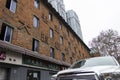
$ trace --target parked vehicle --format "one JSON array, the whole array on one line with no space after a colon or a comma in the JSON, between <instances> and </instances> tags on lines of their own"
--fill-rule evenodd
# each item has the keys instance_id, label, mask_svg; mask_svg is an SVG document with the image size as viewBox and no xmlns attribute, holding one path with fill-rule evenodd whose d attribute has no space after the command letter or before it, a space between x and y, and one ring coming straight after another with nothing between
<instances>
[{"instance_id":1,"label":"parked vehicle","mask_svg":"<svg viewBox=\"0 0 120 80\"><path fill-rule=\"evenodd\" d=\"M118 62L114 57L110 56L105 56L103 57L97 57L86 59L79 61L78 61L71 66L70 68L66 70L60 71L56 74L51 77L51 80L120 80L120 66Z\"/></svg>"}]
</instances>

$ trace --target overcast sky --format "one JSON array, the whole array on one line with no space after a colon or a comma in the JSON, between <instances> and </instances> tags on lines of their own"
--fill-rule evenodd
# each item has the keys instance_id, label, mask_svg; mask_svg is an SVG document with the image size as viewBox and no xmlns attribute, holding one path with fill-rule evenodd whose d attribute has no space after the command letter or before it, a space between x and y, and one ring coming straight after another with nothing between
<instances>
[{"instance_id":1,"label":"overcast sky","mask_svg":"<svg viewBox=\"0 0 120 80\"><path fill-rule=\"evenodd\" d=\"M83 37L84 42L89 46L88 44L89 42L90 41L97 36L98 36L101 31L104 31L110 29L117 30L119 33L120 36L120 0L64 0L64 2L66 10L70 10L70 9L74 10L77 14L79 18L82 31Z\"/></svg>"}]
</instances>

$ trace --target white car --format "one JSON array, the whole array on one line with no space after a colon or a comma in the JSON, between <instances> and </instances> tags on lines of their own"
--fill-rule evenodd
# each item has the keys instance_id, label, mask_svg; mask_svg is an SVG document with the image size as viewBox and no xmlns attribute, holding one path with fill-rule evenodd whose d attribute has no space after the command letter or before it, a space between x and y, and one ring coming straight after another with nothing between
<instances>
[{"instance_id":1,"label":"white car","mask_svg":"<svg viewBox=\"0 0 120 80\"><path fill-rule=\"evenodd\" d=\"M51 80L120 80L120 66L116 59L114 57L110 56L106 56L102 57L97 57L86 59L79 61L72 65L69 69L61 71L60 71L56 74L51 77Z\"/></svg>"}]
</instances>

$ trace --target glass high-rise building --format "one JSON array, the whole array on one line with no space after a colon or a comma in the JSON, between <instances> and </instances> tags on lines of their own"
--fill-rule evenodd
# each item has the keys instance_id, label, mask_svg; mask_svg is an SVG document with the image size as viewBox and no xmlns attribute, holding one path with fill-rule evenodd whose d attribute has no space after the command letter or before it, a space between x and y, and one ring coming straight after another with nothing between
<instances>
[{"instance_id":1,"label":"glass high-rise building","mask_svg":"<svg viewBox=\"0 0 120 80\"><path fill-rule=\"evenodd\" d=\"M65 8L65 6L63 2L63 0L48 0L48 1L55 9L63 18L70 26L73 30L81 39L82 41L83 39L82 32L79 19L75 11L71 10L68 10L66 13Z\"/></svg>"}]
</instances>

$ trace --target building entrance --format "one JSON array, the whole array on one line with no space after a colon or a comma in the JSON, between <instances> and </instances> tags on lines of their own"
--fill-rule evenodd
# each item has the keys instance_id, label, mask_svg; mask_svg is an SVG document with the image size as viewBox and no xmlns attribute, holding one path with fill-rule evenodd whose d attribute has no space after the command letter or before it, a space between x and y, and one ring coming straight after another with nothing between
<instances>
[{"instance_id":1,"label":"building entrance","mask_svg":"<svg viewBox=\"0 0 120 80\"><path fill-rule=\"evenodd\" d=\"M0 67L0 80L9 80L9 69L8 68L4 68Z\"/></svg>"},{"instance_id":2,"label":"building entrance","mask_svg":"<svg viewBox=\"0 0 120 80\"><path fill-rule=\"evenodd\" d=\"M40 72L39 71L29 70L27 72L27 80L40 80Z\"/></svg>"}]
</instances>

